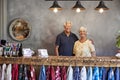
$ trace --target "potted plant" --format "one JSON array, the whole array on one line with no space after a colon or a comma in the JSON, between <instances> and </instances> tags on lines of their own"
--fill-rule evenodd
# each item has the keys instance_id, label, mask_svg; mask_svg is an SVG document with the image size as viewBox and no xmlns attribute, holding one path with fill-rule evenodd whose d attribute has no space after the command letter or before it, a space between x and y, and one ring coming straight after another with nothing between
<instances>
[{"instance_id":1,"label":"potted plant","mask_svg":"<svg viewBox=\"0 0 120 80\"><path fill-rule=\"evenodd\" d=\"M118 53L120 53L120 31L119 29L118 34L116 38L116 46L119 50L118 49Z\"/></svg>"}]
</instances>

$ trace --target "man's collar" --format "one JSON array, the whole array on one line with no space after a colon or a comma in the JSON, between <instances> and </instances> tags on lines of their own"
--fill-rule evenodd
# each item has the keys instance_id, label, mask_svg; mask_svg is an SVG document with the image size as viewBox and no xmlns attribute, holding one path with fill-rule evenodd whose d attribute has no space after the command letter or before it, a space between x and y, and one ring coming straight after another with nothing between
<instances>
[{"instance_id":1,"label":"man's collar","mask_svg":"<svg viewBox=\"0 0 120 80\"><path fill-rule=\"evenodd\" d=\"M63 31L62 35L63 34L65 36L67 36L65 32ZM70 34L69 36L71 36L71 31Z\"/></svg>"}]
</instances>

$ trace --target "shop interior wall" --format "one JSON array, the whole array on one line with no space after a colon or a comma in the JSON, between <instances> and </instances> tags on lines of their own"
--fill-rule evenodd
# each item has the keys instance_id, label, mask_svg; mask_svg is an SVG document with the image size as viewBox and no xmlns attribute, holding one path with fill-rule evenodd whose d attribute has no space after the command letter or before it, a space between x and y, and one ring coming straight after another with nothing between
<instances>
[{"instance_id":1,"label":"shop interior wall","mask_svg":"<svg viewBox=\"0 0 120 80\"><path fill-rule=\"evenodd\" d=\"M88 37L94 40L97 56L111 56L115 55L117 48L115 47L116 35L118 30L120 30L120 0L106 1L105 0L106 5L111 9L105 12L106 13L101 14L94 10L94 9L98 4L100 2L96 1L83 1L81 2L86 9L86 10L80 13L77 13L71 10L71 9L75 3L75 1L59 1L59 3L63 9L63 10L57 13L56 14L51 11L48 9L52 4L54 2L50 1L38 0L8 0L7 3L7 15L8 23L6 29L6 35L5 39L6 39L13 42L15 41L9 36L8 28L9 30L9 25L12 20L16 18L22 18L28 21L31 26L32 29L30 37L26 40L21 43L23 43L23 47L29 47L35 50L43 48L48 49L48 53L51 55L54 55L54 49L56 36L63 31L64 28L63 27L64 22L68 20L72 22L73 23L72 28L72 32L74 32L79 38L79 34L78 31L81 26L83 26L87 28L88 30Z\"/></svg>"}]
</instances>

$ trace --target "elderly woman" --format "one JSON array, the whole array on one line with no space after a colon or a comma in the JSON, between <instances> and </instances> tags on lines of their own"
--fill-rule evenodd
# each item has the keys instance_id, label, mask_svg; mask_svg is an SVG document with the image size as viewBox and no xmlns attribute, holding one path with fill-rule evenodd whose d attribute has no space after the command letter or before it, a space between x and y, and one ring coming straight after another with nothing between
<instances>
[{"instance_id":1,"label":"elderly woman","mask_svg":"<svg viewBox=\"0 0 120 80\"><path fill-rule=\"evenodd\" d=\"M75 54L75 56L86 57L92 57L96 56L95 49L95 48L91 40L87 38L87 29L85 27L81 27L79 31L80 39L79 40L75 42L73 50L73 54Z\"/></svg>"}]
</instances>

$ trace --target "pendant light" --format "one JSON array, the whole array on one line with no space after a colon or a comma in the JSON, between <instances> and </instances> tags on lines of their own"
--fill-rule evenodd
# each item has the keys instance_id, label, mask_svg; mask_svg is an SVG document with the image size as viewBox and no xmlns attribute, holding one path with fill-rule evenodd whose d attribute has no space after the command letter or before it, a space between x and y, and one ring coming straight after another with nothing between
<instances>
[{"instance_id":1,"label":"pendant light","mask_svg":"<svg viewBox=\"0 0 120 80\"><path fill-rule=\"evenodd\" d=\"M98 10L101 14L102 12L103 14L104 10L108 10L110 9L104 4L103 0L101 0L99 4L95 9L96 10Z\"/></svg>"},{"instance_id":2,"label":"pendant light","mask_svg":"<svg viewBox=\"0 0 120 80\"><path fill-rule=\"evenodd\" d=\"M86 9L82 6L80 1L78 0L77 1L73 8L72 9L79 13L80 12Z\"/></svg>"},{"instance_id":3,"label":"pendant light","mask_svg":"<svg viewBox=\"0 0 120 80\"><path fill-rule=\"evenodd\" d=\"M60 10L62 10L62 9L59 5L57 1L58 0L54 0L53 4L49 9L56 13Z\"/></svg>"}]
</instances>

